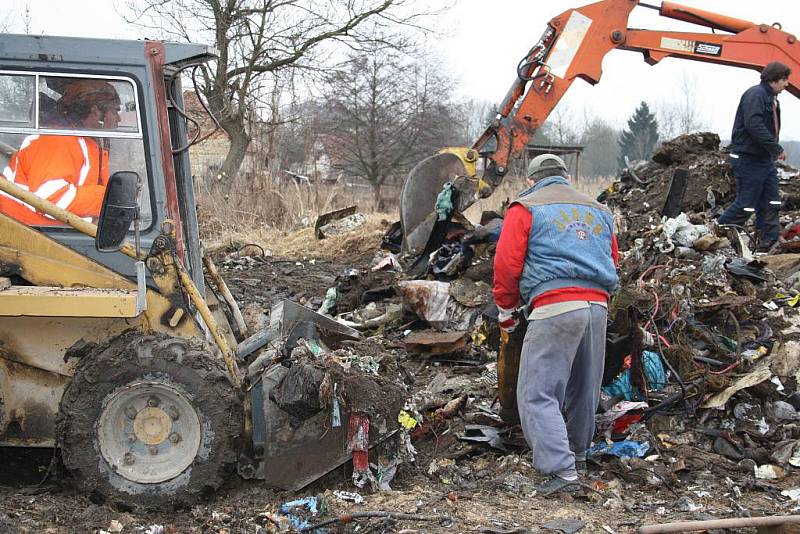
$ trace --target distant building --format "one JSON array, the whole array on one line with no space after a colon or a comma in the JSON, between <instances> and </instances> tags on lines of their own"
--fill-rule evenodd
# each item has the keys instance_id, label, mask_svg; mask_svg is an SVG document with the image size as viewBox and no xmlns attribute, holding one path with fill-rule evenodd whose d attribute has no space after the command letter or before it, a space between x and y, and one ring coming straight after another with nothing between
<instances>
[{"instance_id":1,"label":"distant building","mask_svg":"<svg viewBox=\"0 0 800 534\"><path fill-rule=\"evenodd\" d=\"M307 177L310 182L333 184L339 182L343 175L341 160L338 156L340 152L340 144L334 136L323 134L317 134L311 145L305 152L305 157L302 163L291 165L289 172Z\"/></svg>"},{"instance_id":2,"label":"distant building","mask_svg":"<svg viewBox=\"0 0 800 534\"><path fill-rule=\"evenodd\" d=\"M365 180L359 177L350 175L346 171L346 165L343 157L344 145L341 140L334 135L328 134L316 134L310 146L306 149L304 162L290 166L289 173L306 177L310 183L337 184L352 188L371 188L370 184Z\"/></svg>"}]
</instances>

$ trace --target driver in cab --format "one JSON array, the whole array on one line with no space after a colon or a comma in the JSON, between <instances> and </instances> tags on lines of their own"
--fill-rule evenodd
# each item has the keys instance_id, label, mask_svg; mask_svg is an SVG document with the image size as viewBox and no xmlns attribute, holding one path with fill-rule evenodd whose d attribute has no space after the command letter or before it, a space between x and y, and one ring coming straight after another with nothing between
<instances>
[{"instance_id":1,"label":"driver in cab","mask_svg":"<svg viewBox=\"0 0 800 534\"><path fill-rule=\"evenodd\" d=\"M86 219L96 219L99 215L109 175L108 154L108 139L83 136L59 135L30 135L24 139L17 152L12 155L1 176L6 179L65 210ZM56 103L55 116L48 119L47 127L67 130L97 130L116 129L120 121L120 98L113 86L105 81L93 79L81 79L65 83L61 97ZM31 226L58 225L59 221L0 191L0 212Z\"/></svg>"}]
</instances>

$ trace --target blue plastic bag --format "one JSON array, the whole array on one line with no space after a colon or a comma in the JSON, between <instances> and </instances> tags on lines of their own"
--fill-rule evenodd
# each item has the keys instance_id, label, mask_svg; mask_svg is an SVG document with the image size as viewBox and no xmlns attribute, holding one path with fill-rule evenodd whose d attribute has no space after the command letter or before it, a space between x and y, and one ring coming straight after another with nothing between
<instances>
[{"instance_id":1,"label":"blue plastic bag","mask_svg":"<svg viewBox=\"0 0 800 534\"><path fill-rule=\"evenodd\" d=\"M657 353L650 351L643 351L644 369L645 375L649 388L654 391L662 389L666 383L666 375L661 358ZM602 389L603 393L612 397L622 395L626 401L640 401L645 399L644 395L637 388L635 391L631 383L630 369L626 369L610 384Z\"/></svg>"},{"instance_id":2,"label":"blue plastic bag","mask_svg":"<svg viewBox=\"0 0 800 534\"><path fill-rule=\"evenodd\" d=\"M320 502L318 497L306 497L284 503L279 507L279 512L287 517L294 529L299 530L307 528L311 525L307 520L300 517L291 512L299 508L309 512L315 517L319 511ZM318 533L325 532L325 530L319 529L314 530Z\"/></svg>"},{"instance_id":3,"label":"blue plastic bag","mask_svg":"<svg viewBox=\"0 0 800 534\"><path fill-rule=\"evenodd\" d=\"M607 455L616 456L622 458L630 458L632 457L643 458L649 450L650 446L648 442L639 442L628 440L611 443L602 442L594 445L586 451L587 457Z\"/></svg>"}]
</instances>

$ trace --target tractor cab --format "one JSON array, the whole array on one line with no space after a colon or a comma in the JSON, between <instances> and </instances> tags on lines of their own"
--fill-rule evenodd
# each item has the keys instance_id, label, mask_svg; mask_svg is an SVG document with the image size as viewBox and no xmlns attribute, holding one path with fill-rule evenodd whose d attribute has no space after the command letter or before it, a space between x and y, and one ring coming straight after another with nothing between
<instances>
[{"instance_id":1,"label":"tractor cab","mask_svg":"<svg viewBox=\"0 0 800 534\"><path fill-rule=\"evenodd\" d=\"M176 249L199 288L204 288L192 179L188 161L186 121L180 119L183 107L180 72L216 57L213 49L202 45L137 41L116 41L22 35L0 35L0 167L5 178L87 220L96 223L105 187L114 172L136 172L142 183L139 206L141 248L148 251L167 220L174 224ZM124 275L134 277L134 260L123 255L99 253L91 238L53 218L13 201L5 194L0 210Z\"/></svg>"}]
</instances>

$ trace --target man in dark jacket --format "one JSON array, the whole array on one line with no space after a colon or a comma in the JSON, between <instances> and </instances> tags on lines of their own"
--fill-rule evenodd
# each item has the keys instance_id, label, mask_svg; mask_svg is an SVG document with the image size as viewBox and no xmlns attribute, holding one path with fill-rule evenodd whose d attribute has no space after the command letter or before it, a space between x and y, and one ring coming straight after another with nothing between
<instances>
[{"instance_id":1,"label":"man in dark jacket","mask_svg":"<svg viewBox=\"0 0 800 534\"><path fill-rule=\"evenodd\" d=\"M785 159L787 155L779 143L780 111L777 95L788 86L791 71L787 65L773 61L762 70L760 84L750 88L742 96L735 117L730 148L730 161L736 180L736 200L718 219L719 225L732 224L741 226L755 212L758 235L758 251L767 252L777 242L780 230L779 217L780 199L776 161Z\"/></svg>"},{"instance_id":2,"label":"man in dark jacket","mask_svg":"<svg viewBox=\"0 0 800 534\"><path fill-rule=\"evenodd\" d=\"M618 283L616 267L618 253L611 212L606 207L578 192L568 184L565 163L556 155L544 154L532 159L528 171L528 189L510 206L502 227L494 261L494 299L498 307L500 327L509 332L517 326L513 311L520 306L525 308L529 325L524 340L517 386L517 401L523 433L532 449L534 468L551 477L537 489L541 495L578 490L578 472L585 469L585 453L593 438L595 413L598 403L605 358L605 341L608 298ZM561 410L566 409L566 422Z\"/></svg>"}]
</instances>

